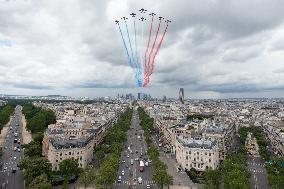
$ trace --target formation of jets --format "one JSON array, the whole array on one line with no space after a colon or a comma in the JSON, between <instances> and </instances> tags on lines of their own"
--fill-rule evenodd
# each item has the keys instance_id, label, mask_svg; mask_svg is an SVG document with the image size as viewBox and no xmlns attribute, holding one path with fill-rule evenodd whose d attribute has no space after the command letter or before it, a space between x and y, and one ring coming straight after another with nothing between
<instances>
[{"instance_id":1,"label":"formation of jets","mask_svg":"<svg viewBox=\"0 0 284 189\"><path fill-rule=\"evenodd\" d=\"M138 11L141 13L146 13L147 11L146 9L142 8ZM143 22L144 21L147 19L142 16L142 17L138 19ZM135 13L131 13L130 16L134 18L135 16L136 18L136 14ZM153 13L151 13L148 15L154 17L156 14L152 12ZM126 17L122 17L121 19L125 21L129 18ZM167 19L166 21L165 19L165 23L167 23L167 24L171 22L171 21ZM119 20L115 20L115 23L119 25ZM163 17L159 17L159 19L160 21L164 19Z\"/></svg>"}]
</instances>

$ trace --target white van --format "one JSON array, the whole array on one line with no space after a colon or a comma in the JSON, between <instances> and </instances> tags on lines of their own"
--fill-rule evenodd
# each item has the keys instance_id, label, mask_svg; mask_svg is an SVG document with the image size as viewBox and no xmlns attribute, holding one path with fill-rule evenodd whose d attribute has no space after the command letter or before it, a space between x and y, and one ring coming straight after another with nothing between
<instances>
[{"instance_id":1,"label":"white van","mask_svg":"<svg viewBox=\"0 0 284 189\"><path fill-rule=\"evenodd\" d=\"M133 165L133 159L130 160L131 165Z\"/></svg>"}]
</instances>

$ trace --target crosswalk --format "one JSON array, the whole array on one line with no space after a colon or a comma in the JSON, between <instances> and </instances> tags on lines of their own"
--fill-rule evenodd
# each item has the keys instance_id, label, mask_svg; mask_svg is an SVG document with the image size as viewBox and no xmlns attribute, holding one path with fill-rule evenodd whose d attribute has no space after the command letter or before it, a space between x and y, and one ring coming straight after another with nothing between
<instances>
[{"instance_id":1,"label":"crosswalk","mask_svg":"<svg viewBox=\"0 0 284 189\"><path fill-rule=\"evenodd\" d=\"M117 186L124 185L128 185L128 187L131 183L132 182L128 180L124 180L124 181L119 182L121 183L116 182L115 185ZM154 181L142 181L142 184L138 184L141 185L146 185L144 186L149 185L155 185Z\"/></svg>"},{"instance_id":2,"label":"crosswalk","mask_svg":"<svg viewBox=\"0 0 284 189\"><path fill-rule=\"evenodd\" d=\"M11 161L9 162L7 162L3 163L3 164L2 168L0 172L2 172L3 173L12 171L13 167L14 168L17 170L20 168L16 166L17 162Z\"/></svg>"},{"instance_id":3,"label":"crosswalk","mask_svg":"<svg viewBox=\"0 0 284 189\"><path fill-rule=\"evenodd\" d=\"M249 169L247 170L250 172L254 172L261 173L265 172L263 170Z\"/></svg>"},{"instance_id":4,"label":"crosswalk","mask_svg":"<svg viewBox=\"0 0 284 189\"><path fill-rule=\"evenodd\" d=\"M248 163L248 165L257 166L264 167L264 164L251 163Z\"/></svg>"}]
</instances>

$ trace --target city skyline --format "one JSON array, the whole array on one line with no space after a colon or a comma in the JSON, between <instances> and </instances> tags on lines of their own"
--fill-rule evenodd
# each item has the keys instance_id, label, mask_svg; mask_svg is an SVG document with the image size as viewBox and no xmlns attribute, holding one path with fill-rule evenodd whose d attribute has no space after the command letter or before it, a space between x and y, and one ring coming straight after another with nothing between
<instances>
[{"instance_id":1,"label":"city skyline","mask_svg":"<svg viewBox=\"0 0 284 189\"><path fill-rule=\"evenodd\" d=\"M118 0L108 1L37 1L31 0L19 1L1 1L0 14L0 94L37 95L57 94L77 97L82 96L94 97L105 96L115 96L119 93L145 93L155 97L171 97L178 98L178 88L184 88L185 98L222 98L283 97L284 87L283 45L284 41L284 13L282 9L284 2L274 1L256 1L252 2L242 1L212 1L202 2L181 0L177 2L172 0L163 3L148 1L139 2L131 0L127 1ZM121 46L119 34L113 20L143 7L151 11L156 11L172 20L165 42L159 53L152 82L148 88L136 88L134 80L134 76Z\"/></svg>"}]
</instances>

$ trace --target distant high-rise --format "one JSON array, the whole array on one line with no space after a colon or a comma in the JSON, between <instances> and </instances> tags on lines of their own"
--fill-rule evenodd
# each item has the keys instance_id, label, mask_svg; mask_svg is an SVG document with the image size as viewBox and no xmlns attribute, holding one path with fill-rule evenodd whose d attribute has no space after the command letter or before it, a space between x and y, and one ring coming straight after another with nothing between
<instances>
[{"instance_id":1,"label":"distant high-rise","mask_svg":"<svg viewBox=\"0 0 284 189\"><path fill-rule=\"evenodd\" d=\"M167 97L165 96L163 96L163 102L166 102L167 101Z\"/></svg>"},{"instance_id":2,"label":"distant high-rise","mask_svg":"<svg viewBox=\"0 0 284 189\"><path fill-rule=\"evenodd\" d=\"M182 88L180 88L179 93L179 99L182 104L184 104L184 89Z\"/></svg>"},{"instance_id":3,"label":"distant high-rise","mask_svg":"<svg viewBox=\"0 0 284 189\"><path fill-rule=\"evenodd\" d=\"M142 93L138 93L138 95L137 99L140 100L142 99Z\"/></svg>"}]
</instances>

